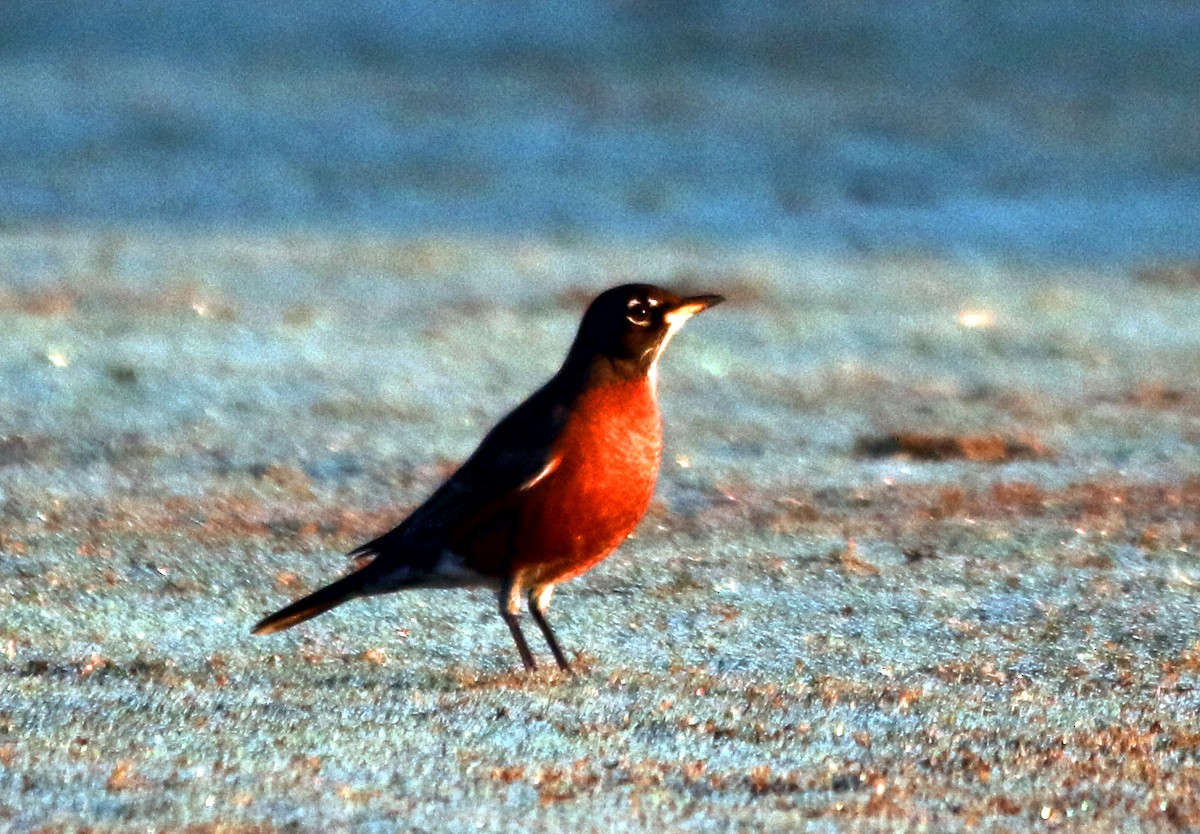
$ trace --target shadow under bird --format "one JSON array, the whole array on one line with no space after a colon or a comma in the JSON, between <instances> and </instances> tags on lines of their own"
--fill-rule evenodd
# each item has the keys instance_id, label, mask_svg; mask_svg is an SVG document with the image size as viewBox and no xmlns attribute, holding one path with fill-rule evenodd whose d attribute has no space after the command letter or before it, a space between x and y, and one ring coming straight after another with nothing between
<instances>
[{"instance_id":1,"label":"shadow under bird","mask_svg":"<svg viewBox=\"0 0 1200 834\"><path fill-rule=\"evenodd\" d=\"M646 511L655 487L661 458L662 432L656 387L657 364L669 340L690 317L724 300L715 294L684 298L651 285L633 284L606 290L589 305L562 368L543 386L496 425L459 469L397 527L352 551L351 556L371 559L364 567L262 619L252 630L257 635L284 630L355 598L417 588L491 587L497 590L500 614L509 628L526 670L537 668L518 621L523 597L560 668L570 672L570 664L545 615L556 584L583 574L608 556L629 536Z\"/></svg>"}]
</instances>

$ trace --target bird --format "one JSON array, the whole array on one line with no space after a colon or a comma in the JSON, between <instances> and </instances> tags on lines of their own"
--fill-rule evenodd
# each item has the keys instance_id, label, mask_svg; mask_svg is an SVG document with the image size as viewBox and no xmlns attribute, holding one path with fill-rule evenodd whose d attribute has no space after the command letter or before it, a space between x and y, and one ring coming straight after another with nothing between
<instances>
[{"instance_id":1,"label":"bird","mask_svg":"<svg viewBox=\"0 0 1200 834\"><path fill-rule=\"evenodd\" d=\"M589 303L561 368L544 385L498 422L454 473L396 527L350 552L363 567L260 620L251 630L256 635L286 630L351 600L409 589L483 587L496 591L500 616L506 622L526 672L538 667L519 623L523 598L559 669L571 674L572 667L546 616L555 587L592 569L625 541L645 514L655 488L662 455L662 424L657 392L658 363L669 341L689 318L725 300L715 293L685 297L649 284L626 284L603 291Z\"/></svg>"}]
</instances>

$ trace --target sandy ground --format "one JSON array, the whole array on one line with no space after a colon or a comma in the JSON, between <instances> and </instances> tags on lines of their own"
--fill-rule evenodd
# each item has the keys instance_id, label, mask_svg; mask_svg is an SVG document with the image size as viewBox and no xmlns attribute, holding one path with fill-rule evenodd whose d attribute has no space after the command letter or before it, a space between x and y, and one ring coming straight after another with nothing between
<instances>
[{"instance_id":1,"label":"sandy ground","mask_svg":"<svg viewBox=\"0 0 1200 834\"><path fill-rule=\"evenodd\" d=\"M916 259L837 259L787 251L443 240L52 234L0 236L0 830L417 831L1035 830L1168 831L1199 827L1200 517L1200 295L1194 268L1105 274ZM637 535L595 572L561 589L551 613L582 674L524 673L487 593L424 592L355 603L277 638L250 638L255 618L347 568L344 551L396 521L437 484L494 420L556 368L589 295L629 278L726 293L731 301L690 325L667 352L661 380L668 449L658 495Z\"/></svg>"}]
</instances>

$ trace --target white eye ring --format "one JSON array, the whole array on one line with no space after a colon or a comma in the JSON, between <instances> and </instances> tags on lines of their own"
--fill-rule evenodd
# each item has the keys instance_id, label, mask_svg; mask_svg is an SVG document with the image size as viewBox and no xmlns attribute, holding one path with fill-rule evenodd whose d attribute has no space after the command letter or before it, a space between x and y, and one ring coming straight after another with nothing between
<instances>
[{"instance_id":1,"label":"white eye ring","mask_svg":"<svg viewBox=\"0 0 1200 834\"><path fill-rule=\"evenodd\" d=\"M651 321L650 311L648 305L640 301L634 300L629 303L627 315L627 320L635 325L644 327L650 325Z\"/></svg>"}]
</instances>

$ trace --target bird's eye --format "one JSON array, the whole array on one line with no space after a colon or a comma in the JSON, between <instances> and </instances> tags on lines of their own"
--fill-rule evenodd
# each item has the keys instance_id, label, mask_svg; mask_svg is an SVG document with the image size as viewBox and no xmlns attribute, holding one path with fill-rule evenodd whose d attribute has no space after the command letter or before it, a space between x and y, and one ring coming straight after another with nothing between
<instances>
[{"instance_id":1,"label":"bird's eye","mask_svg":"<svg viewBox=\"0 0 1200 834\"><path fill-rule=\"evenodd\" d=\"M627 311L627 320L636 325L641 326L648 326L651 322L651 317L650 310L647 304L639 301L631 301Z\"/></svg>"}]
</instances>

